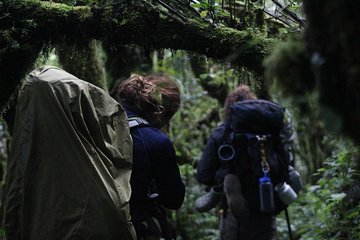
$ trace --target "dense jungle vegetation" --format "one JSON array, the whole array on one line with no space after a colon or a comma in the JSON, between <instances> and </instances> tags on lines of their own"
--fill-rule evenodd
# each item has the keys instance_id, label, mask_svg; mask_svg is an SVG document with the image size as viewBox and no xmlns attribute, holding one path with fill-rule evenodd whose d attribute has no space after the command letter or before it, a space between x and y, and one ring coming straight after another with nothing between
<instances>
[{"instance_id":1,"label":"dense jungle vegetation","mask_svg":"<svg viewBox=\"0 0 360 240\"><path fill-rule=\"evenodd\" d=\"M295 166L301 174L304 187L295 203L288 207L293 239L360 239L360 163L359 159L360 123L360 40L359 15L356 11L360 5L358 1L346 0L173 0L168 1L158 0L0 0L0 152L1 168L0 175L4 179L9 148L10 141L17 96L25 75L34 68L46 64L55 65L110 92L115 82L127 78L131 73L146 74L152 72L165 72L177 80L182 92L182 105L167 130L174 143L182 175L187 188L184 206L172 215L172 220L179 236L185 240L207 240L218 239L218 214L216 208L206 213L197 213L193 207L196 198L204 193L204 186L199 185L194 178L197 163L212 128L221 122L222 103L227 93L240 83L247 83L259 97L277 101L289 110L297 136L295 144ZM282 212L277 218L278 239L288 239L288 231L285 217Z\"/></svg>"}]
</instances>

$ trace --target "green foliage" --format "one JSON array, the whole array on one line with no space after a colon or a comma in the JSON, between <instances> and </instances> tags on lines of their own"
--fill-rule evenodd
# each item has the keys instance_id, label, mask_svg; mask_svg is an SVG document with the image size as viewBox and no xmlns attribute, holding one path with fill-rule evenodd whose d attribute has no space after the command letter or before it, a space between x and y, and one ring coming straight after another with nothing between
<instances>
[{"instance_id":1,"label":"green foliage","mask_svg":"<svg viewBox=\"0 0 360 240\"><path fill-rule=\"evenodd\" d=\"M195 177L194 179L195 169L191 165L187 164L181 166L181 173L185 182L187 187L186 192L186 197L183 205L181 209L176 213L177 227L180 231L179 233L183 239L211 240L215 240L219 239L218 222L218 216L215 209L205 213L199 213L194 210L194 202L200 195L204 194L204 190L196 182Z\"/></svg>"},{"instance_id":2,"label":"green foliage","mask_svg":"<svg viewBox=\"0 0 360 240\"><path fill-rule=\"evenodd\" d=\"M222 6L214 1L212 3L207 0L201 0L199 1L191 4L191 6L198 10L200 12L200 16L209 20L215 23L220 21L221 18L230 16L230 14L222 8Z\"/></svg>"},{"instance_id":3,"label":"green foliage","mask_svg":"<svg viewBox=\"0 0 360 240\"><path fill-rule=\"evenodd\" d=\"M298 238L306 240L317 239L359 239L360 233L360 207L359 203L360 197L360 191L357 182L354 181L354 177L359 174L354 168L357 160L359 162L359 149L348 144L344 144L344 140L338 140L338 148L334 150L333 155L325 160L323 168L318 169L316 174L319 179L315 185L308 185L300 195L299 199L289 207L290 213L290 218L292 222L292 227ZM279 228L279 232L282 236L286 236L285 221L280 215L278 221L279 225L284 227Z\"/></svg>"}]
</instances>

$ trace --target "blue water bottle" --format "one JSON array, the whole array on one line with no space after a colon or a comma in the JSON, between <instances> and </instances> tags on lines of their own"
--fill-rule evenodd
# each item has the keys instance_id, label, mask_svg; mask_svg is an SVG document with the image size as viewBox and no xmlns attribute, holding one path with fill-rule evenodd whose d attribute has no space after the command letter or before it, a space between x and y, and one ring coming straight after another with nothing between
<instances>
[{"instance_id":1,"label":"blue water bottle","mask_svg":"<svg viewBox=\"0 0 360 240\"><path fill-rule=\"evenodd\" d=\"M268 174L264 173L264 177L260 178L259 181L260 204L260 210L263 212L270 212L274 211L275 206L274 203L274 199L273 186L271 180L267 175Z\"/></svg>"}]
</instances>

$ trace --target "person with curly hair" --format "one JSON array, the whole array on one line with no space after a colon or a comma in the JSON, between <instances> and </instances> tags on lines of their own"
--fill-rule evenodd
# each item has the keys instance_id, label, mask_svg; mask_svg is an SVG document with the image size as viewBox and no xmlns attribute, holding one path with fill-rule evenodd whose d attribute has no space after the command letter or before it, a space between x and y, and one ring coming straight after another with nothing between
<instances>
[{"instance_id":1,"label":"person with curly hair","mask_svg":"<svg viewBox=\"0 0 360 240\"><path fill-rule=\"evenodd\" d=\"M133 142L133 169L131 178L131 182L132 193L130 201L130 212L137 235L137 239L160 239L160 237L167 239L175 239L174 231L169 229L164 218L164 208L169 209L176 210L180 208L184 200L185 190L176 161L175 150L173 144L169 138L161 129L168 124L171 119L178 110L181 102L180 95L180 91L176 83L165 74L153 74L144 77L139 75L132 75L130 78L123 81L113 91L112 96L125 108L129 121L130 129Z\"/></svg>"}]
</instances>

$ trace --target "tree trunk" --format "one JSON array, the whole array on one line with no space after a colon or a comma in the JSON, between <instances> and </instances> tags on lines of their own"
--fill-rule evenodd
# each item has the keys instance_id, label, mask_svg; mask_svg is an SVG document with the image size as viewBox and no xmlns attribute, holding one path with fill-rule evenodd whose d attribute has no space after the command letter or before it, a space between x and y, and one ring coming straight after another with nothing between
<instances>
[{"instance_id":1,"label":"tree trunk","mask_svg":"<svg viewBox=\"0 0 360 240\"><path fill-rule=\"evenodd\" d=\"M332 117L325 120L329 123L331 128L342 132L353 139L360 144L360 129L359 125L360 119L360 42L358 36L360 36L360 30L359 26L360 16L358 13L359 1L323 0L304 0L305 10L307 16L308 26L306 30L306 40L307 46L311 53L312 59L312 66L315 71L316 81L318 85L320 93L320 101L324 107L327 115Z\"/></svg>"}]
</instances>

